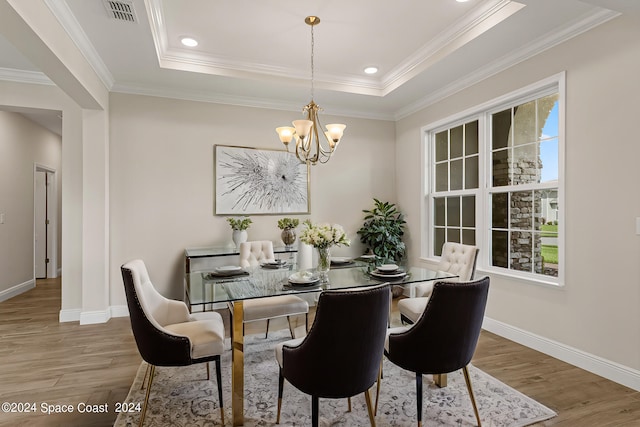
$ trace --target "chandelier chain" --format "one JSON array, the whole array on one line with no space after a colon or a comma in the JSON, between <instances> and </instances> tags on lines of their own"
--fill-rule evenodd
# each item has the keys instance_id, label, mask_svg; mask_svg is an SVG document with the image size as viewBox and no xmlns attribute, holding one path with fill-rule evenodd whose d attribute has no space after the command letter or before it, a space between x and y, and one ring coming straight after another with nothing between
<instances>
[{"instance_id":1,"label":"chandelier chain","mask_svg":"<svg viewBox=\"0 0 640 427\"><path fill-rule=\"evenodd\" d=\"M314 98L314 48L315 44L314 39L314 25L311 25L311 100L315 99Z\"/></svg>"}]
</instances>

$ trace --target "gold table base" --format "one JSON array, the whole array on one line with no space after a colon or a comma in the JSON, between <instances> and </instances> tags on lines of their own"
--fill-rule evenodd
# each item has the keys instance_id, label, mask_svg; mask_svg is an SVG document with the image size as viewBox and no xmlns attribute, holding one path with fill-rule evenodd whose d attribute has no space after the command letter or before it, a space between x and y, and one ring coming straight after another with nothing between
<instances>
[{"instance_id":1,"label":"gold table base","mask_svg":"<svg viewBox=\"0 0 640 427\"><path fill-rule=\"evenodd\" d=\"M447 374L434 374L433 377L434 382L438 387L442 388L447 386Z\"/></svg>"},{"instance_id":2,"label":"gold table base","mask_svg":"<svg viewBox=\"0 0 640 427\"><path fill-rule=\"evenodd\" d=\"M231 327L233 330L232 355L232 426L242 426L244 423L244 355L243 312L243 301L239 300L234 302L233 307L233 323Z\"/></svg>"}]
</instances>

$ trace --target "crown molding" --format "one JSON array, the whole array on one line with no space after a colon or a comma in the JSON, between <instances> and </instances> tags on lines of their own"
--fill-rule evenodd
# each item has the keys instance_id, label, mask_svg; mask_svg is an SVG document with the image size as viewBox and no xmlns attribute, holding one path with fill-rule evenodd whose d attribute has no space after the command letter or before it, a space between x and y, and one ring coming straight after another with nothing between
<instances>
[{"instance_id":1,"label":"crown molding","mask_svg":"<svg viewBox=\"0 0 640 427\"><path fill-rule=\"evenodd\" d=\"M535 56L621 15L621 13L605 9L601 9L577 19L568 25L551 34L533 41L526 45L522 46L499 59L454 82L399 110L394 115L394 120L399 120L423 109L511 67Z\"/></svg>"},{"instance_id":2,"label":"crown molding","mask_svg":"<svg viewBox=\"0 0 640 427\"><path fill-rule=\"evenodd\" d=\"M109 90L113 87L115 80L85 33L65 1L43 0L46 5L80 51L89 64L105 86Z\"/></svg>"},{"instance_id":3,"label":"crown molding","mask_svg":"<svg viewBox=\"0 0 640 427\"><path fill-rule=\"evenodd\" d=\"M382 78L381 89L385 95L403 85L419 73L480 35L506 19L524 7L526 5L510 0L491 0L473 10L430 42L422 47Z\"/></svg>"},{"instance_id":4,"label":"crown molding","mask_svg":"<svg viewBox=\"0 0 640 427\"><path fill-rule=\"evenodd\" d=\"M257 79L264 82L270 81L289 85L308 86L310 82L310 76L295 70L263 64L252 64L231 60L225 60L219 57L215 59L204 55L199 55L192 52L183 52L179 49L170 49L159 54L158 59L160 67L178 71L194 72L227 77ZM357 78L315 73L314 84L315 89L321 89L381 97L383 93L379 86L374 80L357 77ZM160 47L156 47L157 52Z\"/></svg>"},{"instance_id":5,"label":"crown molding","mask_svg":"<svg viewBox=\"0 0 640 427\"><path fill-rule=\"evenodd\" d=\"M4 68L0 68L0 80L7 81L11 81L20 83L24 83L46 85L50 85L52 86L56 84L48 78L44 73L40 72L23 70Z\"/></svg>"},{"instance_id":6,"label":"crown molding","mask_svg":"<svg viewBox=\"0 0 640 427\"><path fill-rule=\"evenodd\" d=\"M151 87L143 87L139 85L127 84L117 84L112 88L112 92L138 95L151 96L189 101L203 102L243 107L258 108L296 112L301 112L302 105L298 103L280 101L254 97L246 97L214 93L205 93L201 91L195 91L175 90L163 88ZM393 121L395 116L391 113L375 113L358 110L354 110L335 108L323 108L325 114L348 117L389 121Z\"/></svg>"}]
</instances>

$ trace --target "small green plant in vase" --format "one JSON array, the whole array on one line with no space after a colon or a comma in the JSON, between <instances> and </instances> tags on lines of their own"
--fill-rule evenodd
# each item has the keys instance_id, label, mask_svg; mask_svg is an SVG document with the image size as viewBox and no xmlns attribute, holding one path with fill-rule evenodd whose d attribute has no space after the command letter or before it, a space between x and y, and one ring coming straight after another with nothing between
<instances>
[{"instance_id":1,"label":"small green plant in vase","mask_svg":"<svg viewBox=\"0 0 640 427\"><path fill-rule=\"evenodd\" d=\"M247 230L250 226L253 221L249 218L227 218L227 220L233 230L240 230L238 231Z\"/></svg>"},{"instance_id":2,"label":"small green plant in vase","mask_svg":"<svg viewBox=\"0 0 640 427\"><path fill-rule=\"evenodd\" d=\"M230 217L226 219L233 231L232 236L233 241L236 245L236 249L239 249L241 243L246 242L248 237L247 229L249 228L252 223L251 219L247 217L237 218L232 218Z\"/></svg>"}]
</instances>

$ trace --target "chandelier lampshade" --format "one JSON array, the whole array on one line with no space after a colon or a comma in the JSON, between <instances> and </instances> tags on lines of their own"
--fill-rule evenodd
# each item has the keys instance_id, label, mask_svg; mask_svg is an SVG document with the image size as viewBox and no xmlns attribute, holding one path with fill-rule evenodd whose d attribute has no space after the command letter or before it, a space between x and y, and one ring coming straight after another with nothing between
<instances>
[{"instance_id":1,"label":"chandelier lampshade","mask_svg":"<svg viewBox=\"0 0 640 427\"><path fill-rule=\"evenodd\" d=\"M279 136L282 143L288 148L288 144L290 143L294 136L295 132L295 128L291 127L279 127L275 129Z\"/></svg>"}]
</instances>

